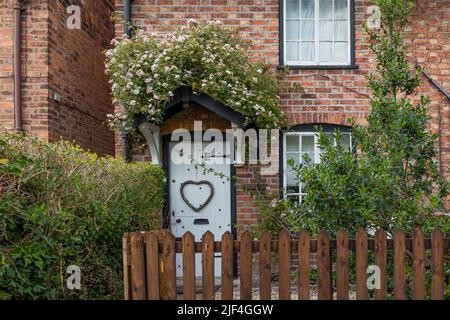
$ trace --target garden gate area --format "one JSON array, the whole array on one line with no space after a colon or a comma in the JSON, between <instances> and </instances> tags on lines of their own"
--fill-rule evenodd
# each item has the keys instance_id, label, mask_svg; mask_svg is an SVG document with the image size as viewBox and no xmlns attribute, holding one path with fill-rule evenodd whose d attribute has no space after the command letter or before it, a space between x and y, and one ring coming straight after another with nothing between
<instances>
[{"instance_id":1,"label":"garden gate area","mask_svg":"<svg viewBox=\"0 0 450 320\"><path fill-rule=\"evenodd\" d=\"M203 234L202 242L195 242L193 235L188 232L179 240L167 231L154 231L125 234L123 239L124 293L126 300L164 300L177 299L192 300L201 297L205 300L219 299L231 300L235 297L233 262L238 256L239 278L238 292L240 299L251 300L255 273L258 278L258 298L262 300L272 299L273 273L273 261L276 256L278 279L278 299L287 300L292 298L291 291L294 285L298 293L298 299L308 300L312 297L311 288L315 287L317 299L323 300L355 298L359 300L392 298L400 300L409 298L441 300L445 298L446 271L448 267L445 257L450 247L450 241L440 230L435 229L430 239L425 238L424 233L418 229L409 239L402 230L395 232L392 238L388 238L385 231L379 229L372 239L364 229L357 232L355 239L349 239L347 230L341 230L335 239L331 239L326 231L321 231L316 239L312 239L307 231L301 231L295 239L287 231L283 231L275 241L268 232L263 233L258 240L253 240L250 232L244 232L238 240L234 240L232 234L228 232L224 234L220 242L216 242L211 232ZM367 269L369 265L377 265L379 274L379 289L374 289L372 294L367 285L368 274ZM214 275L214 253L221 253L221 278L218 286ZM201 284L196 284L195 253L202 253L202 271ZM183 254L183 278L177 280L176 275L176 253ZM355 282L351 283L350 276L354 272ZM311 286L312 278L316 282Z\"/></svg>"}]
</instances>

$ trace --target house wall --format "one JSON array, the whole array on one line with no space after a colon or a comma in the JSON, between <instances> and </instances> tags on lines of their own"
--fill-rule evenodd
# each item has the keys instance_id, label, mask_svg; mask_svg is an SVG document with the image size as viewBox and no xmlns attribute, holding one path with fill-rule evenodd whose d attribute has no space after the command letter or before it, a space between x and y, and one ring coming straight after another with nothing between
<instances>
[{"instance_id":1,"label":"house wall","mask_svg":"<svg viewBox=\"0 0 450 320\"><path fill-rule=\"evenodd\" d=\"M113 112L107 79L104 70L104 52L110 45L110 41L114 36L114 24L111 19L114 9L113 0L72 0L35 0L26 2L22 16L22 65L23 123L25 132L54 141L60 138L77 142L82 147L101 154L114 154L114 134L105 126L106 114ZM0 126L10 130L14 126L13 83L13 0L0 0ZM66 22L70 15L65 10L71 4L81 6L81 30L71 30L67 28ZM61 96L61 103L52 99L55 92Z\"/></svg>"},{"instance_id":2,"label":"house wall","mask_svg":"<svg viewBox=\"0 0 450 320\"><path fill-rule=\"evenodd\" d=\"M49 40L49 88L50 92L49 109L49 131L50 139L55 140L62 138L75 141L83 147L100 154L114 154L114 133L105 124L107 114L113 113L114 109L111 102L110 89L105 71L104 62L105 58L104 51L110 47L110 43L114 35L114 24L112 20L112 15L114 11L113 1L109 0L99 1L95 0L83 1L71 1L49 0L48 36ZM81 4L81 30L70 30L66 24L68 16L65 9L70 4ZM55 92L62 96L62 101L58 102L51 98Z\"/></svg>"},{"instance_id":3,"label":"house wall","mask_svg":"<svg viewBox=\"0 0 450 320\"><path fill-rule=\"evenodd\" d=\"M366 117L370 111L370 101L367 77L368 73L375 68L361 23L369 17L367 10L372 1L355 0L355 62L358 69L346 69L324 70L319 69L303 70L291 70L285 81L287 89L280 94L283 107L291 125L319 123L328 124L348 125L348 118L353 117L359 123L366 123ZM134 0L132 7L132 23L142 29L153 32L168 32L185 25L188 19L195 19L203 22L214 19L222 21L224 25L237 28L242 37L251 41L250 55L255 59L267 60L275 69L279 64L279 0L162 0L158 1ZM411 45L411 61L416 60L450 93L449 37L450 25L450 0L422 1L416 0L410 26L406 35L407 40ZM248 226L257 222L259 210L253 195L257 189L269 190L275 193L279 191L279 176L258 178L259 168L246 166L237 169L237 190L238 224ZM441 143L441 156L443 173L448 180L450 174L448 170L450 155L449 105L447 99L424 79L420 92L432 98L430 127L434 132L438 132L438 110L441 109L442 134ZM116 12L123 12L123 0L116 0ZM122 36L122 23L116 25L116 36ZM121 153L120 139L116 139L116 152Z\"/></svg>"},{"instance_id":4,"label":"house wall","mask_svg":"<svg viewBox=\"0 0 450 320\"><path fill-rule=\"evenodd\" d=\"M23 79L22 88L23 124L25 130L43 138L49 138L48 103L48 39L47 34L48 6L46 0L36 0L29 3L22 15L21 31L22 49L22 75ZM14 106L13 99L14 95L13 60L13 0L0 0L0 128L10 129L14 127Z\"/></svg>"}]
</instances>

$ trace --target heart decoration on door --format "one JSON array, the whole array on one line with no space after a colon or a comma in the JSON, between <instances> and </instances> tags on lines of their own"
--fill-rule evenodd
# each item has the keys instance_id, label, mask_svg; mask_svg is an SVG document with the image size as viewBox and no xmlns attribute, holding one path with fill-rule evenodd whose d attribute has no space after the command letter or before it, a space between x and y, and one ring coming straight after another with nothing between
<instances>
[{"instance_id":1,"label":"heart decoration on door","mask_svg":"<svg viewBox=\"0 0 450 320\"><path fill-rule=\"evenodd\" d=\"M180 193L183 200L188 206L196 212L198 212L205 208L211 201L214 196L214 187L212 183L208 181L204 180L198 182L190 180L182 183L180 189ZM190 185L199 186L203 185L208 186L210 190L210 194L204 203L197 207L194 206L186 197L184 191L185 187L189 186Z\"/></svg>"}]
</instances>

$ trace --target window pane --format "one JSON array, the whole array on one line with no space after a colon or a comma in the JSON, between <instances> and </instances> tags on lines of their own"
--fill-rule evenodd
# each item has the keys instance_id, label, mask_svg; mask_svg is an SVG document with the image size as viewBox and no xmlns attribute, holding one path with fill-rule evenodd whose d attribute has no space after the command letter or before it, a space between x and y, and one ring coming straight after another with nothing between
<instances>
[{"instance_id":1,"label":"window pane","mask_svg":"<svg viewBox=\"0 0 450 320\"><path fill-rule=\"evenodd\" d=\"M329 21L321 21L320 24L320 40L322 41L326 40L331 41L333 40L333 22Z\"/></svg>"},{"instance_id":2,"label":"window pane","mask_svg":"<svg viewBox=\"0 0 450 320\"><path fill-rule=\"evenodd\" d=\"M287 136L286 137L286 146L287 152L299 152L299 136L295 135L289 135Z\"/></svg>"},{"instance_id":3,"label":"window pane","mask_svg":"<svg viewBox=\"0 0 450 320\"><path fill-rule=\"evenodd\" d=\"M298 182L295 182L295 183L291 185L287 185L286 189L286 193L292 193L290 194L294 193L298 194L300 191L300 190ZM289 178L288 181L290 181Z\"/></svg>"},{"instance_id":4,"label":"window pane","mask_svg":"<svg viewBox=\"0 0 450 320\"><path fill-rule=\"evenodd\" d=\"M299 0L287 0L286 3L286 17L289 18L299 18Z\"/></svg>"},{"instance_id":5,"label":"window pane","mask_svg":"<svg viewBox=\"0 0 450 320\"><path fill-rule=\"evenodd\" d=\"M332 42L320 42L320 61L323 62L331 62L332 60Z\"/></svg>"},{"instance_id":6,"label":"window pane","mask_svg":"<svg viewBox=\"0 0 450 320\"><path fill-rule=\"evenodd\" d=\"M297 178L295 174L291 171L287 171L286 174L287 179L287 183L286 192L293 193L298 193L299 191L299 183Z\"/></svg>"},{"instance_id":7,"label":"window pane","mask_svg":"<svg viewBox=\"0 0 450 320\"><path fill-rule=\"evenodd\" d=\"M292 168L289 164L290 161L293 160L295 164L299 164L300 162L300 158L299 154L287 154L286 157L286 169L288 170L292 170Z\"/></svg>"},{"instance_id":8,"label":"window pane","mask_svg":"<svg viewBox=\"0 0 450 320\"><path fill-rule=\"evenodd\" d=\"M344 19L348 20L348 13L347 0L335 0L335 19Z\"/></svg>"},{"instance_id":9,"label":"window pane","mask_svg":"<svg viewBox=\"0 0 450 320\"><path fill-rule=\"evenodd\" d=\"M331 0L320 0L319 11L319 15L320 19L332 19L333 15L332 13L333 7L333 1Z\"/></svg>"},{"instance_id":10,"label":"window pane","mask_svg":"<svg viewBox=\"0 0 450 320\"><path fill-rule=\"evenodd\" d=\"M303 61L314 61L315 59L315 43L313 42L302 42L301 47L301 51L300 60Z\"/></svg>"},{"instance_id":11,"label":"window pane","mask_svg":"<svg viewBox=\"0 0 450 320\"><path fill-rule=\"evenodd\" d=\"M315 30L314 21L302 21L301 24L301 40L315 40Z\"/></svg>"},{"instance_id":12,"label":"window pane","mask_svg":"<svg viewBox=\"0 0 450 320\"><path fill-rule=\"evenodd\" d=\"M314 136L302 136L302 152L314 152Z\"/></svg>"},{"instance_id":13,"label":"window pane","mask_svg":"<svg viewBox=\"0 0 450 320\"><path fill-rule=\"evenodd\" d=\"M301 8L301 17L304 18L314 18L315 14L315 1L313 0L302 0L301 3L302 3Z\"/></svg>"},{"instance_id":14,"label":"window pane","mask_svg":"<svg viewBox=\"0 0 450 320\"><path fill-rule=\"evenodd\" d=\"M300 26L299 21L288 21L286 22L287 34L287 40L299 40L300 34Z\"/></svg>"},{"instance_id":15,"label":"window pane","mask_svg":"<svg viewBox=\"0 0 450 320\"><path fill-rule=\"evenodd\" d=\"M297 61L299 60L298 53L298 42L287 42L286 49L286 59L289 61Z\"/></svg>"},{"instance_id":16,"label":"window pane","mask_svg":"<svg viewBox=\"0 0 450 320\"><path fill-rule=\"evenodd\" d=\"M348 133L342 133L340 138L339 145L340 145L345 148L345 149L350 150L351 145L350 140L350 134Z\"/></svg>"},{"instance_id":17,"label":"window pane","mask_svg":"<svg viewBox=\"0 0 450 320\"><path fill-rule=\"evenodd\" d=\"M348 62L348 42L339 42L335 43L335 62L340 62L345 63L343 62Z\"/></svg>"},{"instance_id":18,"label":"window pane","mask_svg":"<svg viewBox=\"0 0 450 320\"><path fill-rule=\"evenodd\" d=\"M348 22L344 21L336 21L335 24L335 41L347 41L348 39Z\"/></svg>"}]
</instances>

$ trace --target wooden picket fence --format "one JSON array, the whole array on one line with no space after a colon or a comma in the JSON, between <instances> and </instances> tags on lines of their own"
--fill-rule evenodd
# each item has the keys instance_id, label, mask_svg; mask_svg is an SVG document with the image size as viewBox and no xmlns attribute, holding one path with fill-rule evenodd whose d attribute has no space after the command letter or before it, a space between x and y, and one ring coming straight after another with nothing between
<instances>
[{"instance_id":1,"label":"wooden picket fence","mask_svg":"<svg viewBox=\"0 0 450 320\"><path fill-rule=\"evenodd\" d=\"M263 233L259 240L253 240L249 232L244 232L238 240L234 240L232 234L228 232L224 234L220 242L215 242L212 232L206 232L202 238L202 242L195 242L193 234L187 232L182 239L176 239L169 231L154 231L125 234L123 240L124 286L125 300L173 300L181 297L185 300L196 299L195 253L202 253L202 299L211 300L216 297L214 270L214 252L221 252L221 272L220 299L225 300L233 300L233 267L235 252L239 255L240 300L252 300L252 262L253 254L259 254L259 296L261 300L270 300L272 293L272 253L277 253L279 258L278 273L279 300L287 300L291 298L291 287L293 278L292 257L294 252L298 257L296 283L298 287L298 298L304 300L311 299L310 284L311 253L316 253L317 282L318 300L332 300L335 287L337 300L349 299L349 251L355 251L356 261L356 299L363 300L369 299L367 284L368 252L373 250L376 264L381 270L381 288L375 290L375 299L386 299L388 295L388 251L393 249L393 299L407 299L407 289L408 283L406 270L408 262L407 254L412 253L411 261L413 273L412 282L413 298L421 300L426 298L425 259L425 250L431 250L431 299L436 300L444 300L445 276L445 253L450 247L450 239L446 239L441 231L437 229L433 231L431 239L425 239L423 231L417 230L409 240L403 231L396 232L392 239L388 239L385 231L377 230L374 239L370 239L366 230L357 231L356 239L349 239L347 230L340 230L335 240L331 240L327 232L322 231L316 239L311 239L308 231L303 231L294 239L284 230L275 241L268 232ZM183 283L181 293L177 295L176 262L176 253L181 253L183 258ZM333 251L335 251L335 283L333 279Z\"/></svg>"}]
</instances>

